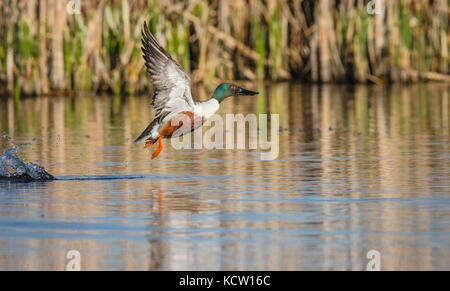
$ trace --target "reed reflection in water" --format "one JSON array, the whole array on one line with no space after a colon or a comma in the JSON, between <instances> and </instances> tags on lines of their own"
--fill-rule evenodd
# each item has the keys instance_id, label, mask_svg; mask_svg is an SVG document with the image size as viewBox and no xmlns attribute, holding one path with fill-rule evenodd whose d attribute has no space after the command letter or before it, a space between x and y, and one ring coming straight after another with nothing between
<instances>
[{"instance_id":1,"label":"reed reflection in water","mask_svg":"<svg viewBox=\"0 0 450 291\"><path fill-rule=\"evenodd\" d=\"M371 86L306 86L290 83L259 87L260 96L230 99L222 103L221 113L280 113L280 132L279 159L262 162L257 151L241 150L174 150L167 141L159 159L151 160L151 152L133 144L133 140L153 117L149 97L122 97L81 95L73 97L47 97L0 100L0 133L7 132L12 140L0 139L0 149L27 142L33 144L20 150L24 160L36 162L62 180L44 183L22 183L0 182L0 269L65 269L67 250L78 249L82 256L82 269L217 270L366 270L366 253L373 248L381 253L382 269L450 269L450 153L449 86L439 84L384 87ZM198 96L208 96L201 88L197 88Z\"/></svg>"}]
</instances>

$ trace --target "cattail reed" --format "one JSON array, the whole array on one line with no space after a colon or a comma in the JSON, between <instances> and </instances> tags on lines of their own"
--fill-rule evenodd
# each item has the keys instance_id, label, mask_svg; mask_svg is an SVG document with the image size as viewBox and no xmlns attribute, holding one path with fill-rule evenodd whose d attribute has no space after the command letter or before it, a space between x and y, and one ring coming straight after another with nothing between
<instances>
[{"instance_id":1,"label":"cattail reed","mask_svg":"<svg viewBox=\"0 0 450 291\"><path fill-rule=\"evenodd\" d=\"M117 94L135 94L148 89L151 84L143 69L140 47L140 34L143 23L147 21L157 39L182 65L192 76L193 83L202 82L211 87L221 80L238 79L264 79L275 80L298 79L315 82L333 82L338 81L382 83L392 81L413 82L421 80L449 81L449 47L450 41L448 0L414 1L404 0L396 1L378 0L376 9L368 10L369 1L334 0L225 0L221 1L203 0L192 1L122 0L109 0L81 1L81 14L67 13L67 1L55 0L6 0L0 2L0 92L18 95L81 91L108 91Z\"/></svg>"}]
</instances>

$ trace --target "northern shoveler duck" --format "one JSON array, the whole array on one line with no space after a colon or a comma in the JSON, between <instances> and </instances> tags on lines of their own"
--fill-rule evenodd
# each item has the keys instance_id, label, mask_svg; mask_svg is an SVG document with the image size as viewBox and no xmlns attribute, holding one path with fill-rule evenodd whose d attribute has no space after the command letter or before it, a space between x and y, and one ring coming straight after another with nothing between
<instances>
[{"instance_id":1,"label":"northern shoveler duck","mask_svg":"<svg viewBox=\"0 0 450 291\"><path fill-rule=\"evenodd\" d=\"M153 81L154 92L152 105L156 112L155 118L135 141L135 143L145 141L145 148L148 148L158 141L158 149L152 154L152 159L156 158L162 150L162 138L168 138L175 137L174 132L180 129L175 136L179 136L189 133L198 128L219 109L220 104L226 97L241 95L256 95L258 92L247 90L240 87L234 84L224 83L218 86L209 100L202 102L194 102L191 93L191 82L189 77L185 71L167 52L156 40L149 30L147 25L144 21L144 27L142 33L142 50L146 68ZM182 120L187 117L191 120L191 126L183 126Z\"/></svg>"}]
</instances>

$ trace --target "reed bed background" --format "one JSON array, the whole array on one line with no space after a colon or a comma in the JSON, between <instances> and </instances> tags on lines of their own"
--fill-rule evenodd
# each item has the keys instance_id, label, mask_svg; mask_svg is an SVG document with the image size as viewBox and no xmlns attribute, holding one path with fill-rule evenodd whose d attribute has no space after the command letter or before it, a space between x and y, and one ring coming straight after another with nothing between
<instances>
[{"instance_id":1,"label":"reed bed background","mask_svg":"<svg viewBox=\"0 0 450 291\"><path fill-rule=\"evenodd\" d=\"M44 94L75 91L109 91L119 94L132 94L142 92L151 86L143 66L140 49L141 28L146 20L151 24L151 30L160 42L191 74L193 82L215 85L221 80L241 79L256 80L283 80L295 78L315 82L349 81L382 83L390 81L415 82L423 79L449 81L449 47L450 41L448 0L402 0L398 1L378 0L375 13L369 13L367 6L370 1L354 0L333 1L329 0L312 1L292 0L194 0L188 1L166 0L81 0L81 14L69 14L66 9L69 0L2 0L0 4L0 92L12 94Z\"/></svg>"}]
</instances>

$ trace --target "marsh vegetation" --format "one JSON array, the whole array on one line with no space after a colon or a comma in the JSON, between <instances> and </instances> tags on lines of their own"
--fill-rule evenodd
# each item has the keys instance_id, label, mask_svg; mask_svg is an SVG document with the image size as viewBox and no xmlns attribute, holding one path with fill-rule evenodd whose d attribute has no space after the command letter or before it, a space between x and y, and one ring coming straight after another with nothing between
<instances>
[{"instance_id":1,"label":"marsh vegetation","mask_svg":"<svg viewBox=\"0 0 450 291\"><path fill-rule=\"evenodd\" d=\"M398 1L378 0L377 13L369 13L367 5L370 1L354 0L331 1L289 0L238 0L234 1L200 0L183 1L131 0L107 0L81 1L81 14L68 14L66 8L68 1L52 0L8 0L0 2L0 82L2 91L15 95L90 90L132 94L146 89L150 83L144 72L140 49L141 28L145 20L149 21L152 31L160 42L192 75L192 80L213 86L220 80L234 79L267 80L299 79L316 82L349 81L383 83L388 81L449 80L449 13L447 0L417 1L404 0Z\"/></svg>"}]
</instances>

